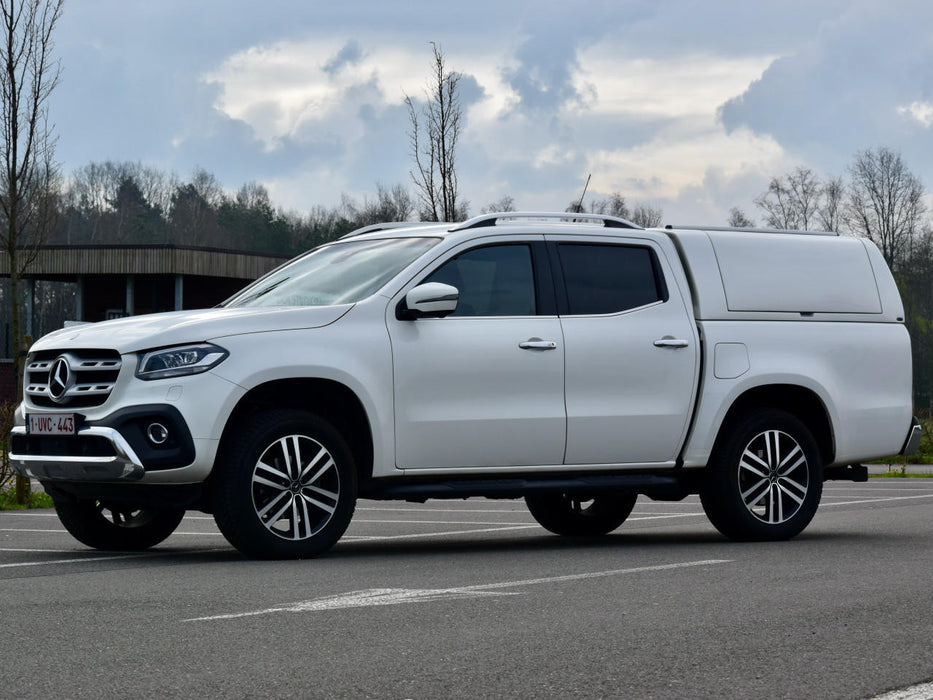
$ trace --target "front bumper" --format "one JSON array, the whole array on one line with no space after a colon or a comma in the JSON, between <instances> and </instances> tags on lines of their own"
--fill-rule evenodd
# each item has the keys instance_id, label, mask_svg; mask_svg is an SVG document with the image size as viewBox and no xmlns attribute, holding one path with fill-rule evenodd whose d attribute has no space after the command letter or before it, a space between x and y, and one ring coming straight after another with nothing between
<instances>
[{"instance_id":1,"label":"front bumper","mask_svg":"<svg viewBox=\"0 0 933 700\"><path fill-rule=\"evenodd\" d=\"M174 406L150 404L122 409L100 420L86 422L83 416L76 414L77 430L74 436L46 436L30 435L24 425L15 426L11 432L9 458L14 469L22 475L46 481L131 482L140 481L147 473L175 469L189 465L195 458L195 448L187 424L179 411ZM147 428L157 423L164 432L160 443L147 436Z\"/></svg>"},{"instance_id":2,"label":"front bumper","mask_svg":"<svg viewBox=\"0 0 933 700\"><path fill-rule=\"evenodd\" d=\"M90 481L97 482L137 481L145 475L145 468L140 459L125 438L116 429L100 426L88 426L79 430L74 440L102 439L111 445L113 454L109 455L39 455L18 453L10 449L9 458L12 466L21 475L42 480ZM28 437L25 426L16 426L11 431L11 445L15 445L18 437Z\"/></svg>"}]
</instances>

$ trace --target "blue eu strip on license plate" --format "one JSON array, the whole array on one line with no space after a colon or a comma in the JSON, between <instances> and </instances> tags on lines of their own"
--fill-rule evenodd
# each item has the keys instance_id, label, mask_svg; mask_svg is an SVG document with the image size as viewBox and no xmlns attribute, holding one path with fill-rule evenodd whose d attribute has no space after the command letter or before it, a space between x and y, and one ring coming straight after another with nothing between
<instances>
[{"instance_id":1,"label":"blue eu strip on license plate","mask_svg":"<svg viewBox=\"0 0 933 700\"><path fill-rule=\"evenodd\" d=\"M71 413L46 413L44 414L30 414L26 416L27 420L27 433L34 435L75 435L75 414Z\"/></svg>"}]
</instances>

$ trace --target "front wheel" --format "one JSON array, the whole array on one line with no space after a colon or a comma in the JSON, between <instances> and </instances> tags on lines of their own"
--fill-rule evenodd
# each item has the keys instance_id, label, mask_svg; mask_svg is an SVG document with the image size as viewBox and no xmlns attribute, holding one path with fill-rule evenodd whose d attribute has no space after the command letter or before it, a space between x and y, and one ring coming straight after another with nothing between
<instances>
[{"instance_id":1,"label":"front wheel","mask_svg":"<svg viewBox=\"0 0 933 700\"><path fill-rule=\"evenodd\" d=\"M811 433L801 421L786 412L770 409L755 411L733 427L717 447L707 468L700 499L711 522L721 533L734 540L757 541L789 539L800 533L811 521L818 507L822 491L822 468L819 450Z\"/></svg>"},{"instance_id":2,"label":"front wheel","mask_svg":"<svg viewBox=\"0 0 933 700\"><path fill-rule=\"evenodd\" d=\"M313 557L327 550L342 536L350 522L355 507L357 486L356 473L351 453L340 433L324 420L304 411L283 409L267 411L254 417L249 424L243 425L225 453L226 463L218 465L218 479L214 491L214 516L218 527L231 544L246 555L259 558L294 558Z\"/></svg>"},{"instance_id":3,"label":"front wheel","mask_svg":"<svg viewBox=\"0 0 933 700\"><path fill-rule=\"evenodd\" d=\"M562 493L526 495L525 501L530 513L540 525L551 532L559 535L581 537L592 537L604 535L618 528L626 519L633 510L638 494L621 493L604 495L591 498Z\"/></svg>"},{"instance_id":4,"label":"front wheel","mask_svg":"<svg viewBox=\"0 0 933 700\"><path fill-rule=\"evenodd\" d=\"M80 542L96 549L114 551L137 551L147 549L163 541L175 531L184 516L184 510L139 508L103 501L79 500L55 502L55 508L60 520L68 532Z\"/></svg>"}]
</instances>

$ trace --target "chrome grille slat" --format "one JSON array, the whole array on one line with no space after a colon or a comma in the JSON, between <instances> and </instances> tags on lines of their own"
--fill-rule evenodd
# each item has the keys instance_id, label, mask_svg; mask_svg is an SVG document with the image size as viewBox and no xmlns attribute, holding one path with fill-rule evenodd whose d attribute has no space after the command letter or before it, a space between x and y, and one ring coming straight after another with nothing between
<instances>
[{"instance_id":1,"label":"chrome grille slat","mask_svg":"<svg viewBox=\"0 0 933 700\"><path fill-rule=\"evenodd\" d=\"M87 349L41 351L27 362L25 382L25 393L27 400L37 406L46 408L85 407L100 405L105 402L112 391L122 366L122 359L116 351ZM50 374L58 357L64 358L73 377L68 388L58 401L54 400L49 388Z\"/></svg>"}]
</instances>

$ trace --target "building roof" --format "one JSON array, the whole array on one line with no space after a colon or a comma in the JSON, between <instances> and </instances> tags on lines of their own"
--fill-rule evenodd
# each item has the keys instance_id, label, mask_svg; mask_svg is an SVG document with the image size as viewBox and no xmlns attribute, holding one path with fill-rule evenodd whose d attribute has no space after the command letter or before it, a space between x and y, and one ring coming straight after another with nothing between
<instances>
[{"instance_id":1,"label":"building roof","mask_svg":"<svg viewBox=\"0 0 933 700\"><path fill-rule=\"evenodd\" d=\"M167 245L97 245L67 246L40 246L35 260L26 271L25 276L41 278L46 277L92 274L100 275L173 274L240 279L255 279L288 260L291 256L202 247ZM9 276L9 260L7 256L0 256L0 276Z\"/></svg>"}]
</instances>

